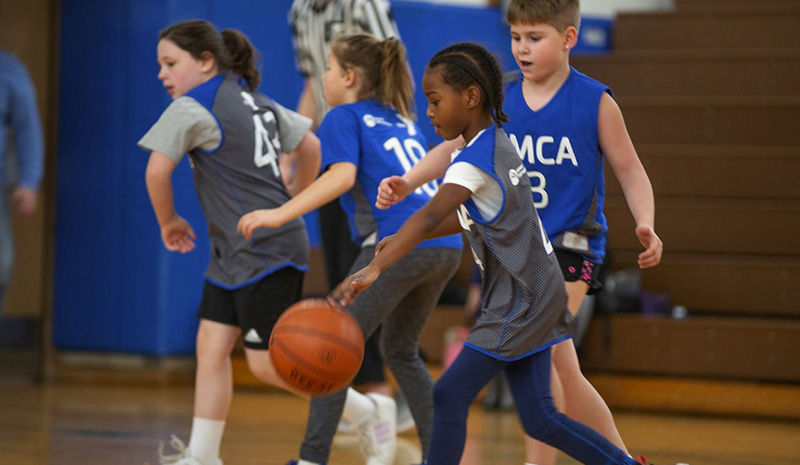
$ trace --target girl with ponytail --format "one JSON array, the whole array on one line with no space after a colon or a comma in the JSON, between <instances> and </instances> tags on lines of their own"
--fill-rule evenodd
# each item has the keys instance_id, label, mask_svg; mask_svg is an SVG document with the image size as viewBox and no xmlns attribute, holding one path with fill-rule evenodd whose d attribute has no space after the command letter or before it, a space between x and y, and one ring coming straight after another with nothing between
<instances>
[{"instance_id":1,"label":"girl with ponytail","mask_svg":"<svg viewBox=\"0 0 800 465\"><path fill-rule=\"evenodd\" d=\"M438 187L435 181L424 185L408 196L403 204L390 210L378 210L375 206L378 184L384 177L404 174L425 155L427 144L415 121L412 108L413 86L402 43L393 38L382 41L365 34L340 37L332 45L323 82L326 101L333 107L323 120L318 131L322 149L322 166L328 170L305 190L280 207L255 211L243 216L238 228L246 238L268 228L277 228L338 197L349 219L353 241L362 247L352 270L359 270L373 258L377 242L397 232L401 224L434 196ZM381 347L386 361L407 400L417 426L423 453L427 452L430 440L432 415L432 380L417 350L421 332L445 285L460 264L462 244L460 235L451 235L420 243L353 303L349 310L362 327L366 339L382 324ZM351 390L312 400L305 440L300 451L300 465L325 464L341 411L360 430L367 462L376 465L392 465L395 452L395 405L392 398L374 393L363 396ZM374 406L370 415L350 415L346 403Z\"/></svg>"},{"instance_id":2,"label":"girl with ponytail","mask_svg":"<svg viewBox=\"0 0 800 465\"><path fill-rule=\"evenodd\" d=\"M315 178L319 168L319 139L310 131L311 120L288 110L257 90L260 79L258 54L244 34L227 28L221 34L207 21L193 20L175 24L162 31L156 52L160 68L158 77L174 100L137 145L149 152L145 181L166 250L185 254L194 250L196 237L192 226L175 212L171 174L187 152L191 160L196 191L208 226L211 255L198 315L196 386L192 430L188 448L174 435L172 443L179 453L161 457L162 463L181 465L220 465L219 449L232 395L231 351L242 334L247 359L253 375L265 382L285 389L285 384L277 377L269 359L267 342L275 321L285 309L300 298L303 275L308 265L309 244L303 220L297 219L275 229L261 231L246 240L235 229L240 216L250 210L277 207L289 201L290 192L301 189ZM278 165L278 152L297 153L296 185L285 186Z\"/></svg>"}]
</instances>

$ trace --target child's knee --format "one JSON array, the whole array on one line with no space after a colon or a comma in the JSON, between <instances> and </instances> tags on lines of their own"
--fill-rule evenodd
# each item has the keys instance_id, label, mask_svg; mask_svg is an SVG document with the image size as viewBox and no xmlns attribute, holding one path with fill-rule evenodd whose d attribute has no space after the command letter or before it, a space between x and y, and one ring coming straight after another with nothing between
<instances>
[{"instance_id":1,"label":"child's knee","mask_svg":"<svg viewBox=\"0 0 800 465\"><path fill-rule=\"evenodd\" d=\"M530 436L540 441L547 442L555 433L554 425L558 421L558 417L561 415L555 407L552 401L548 399L543 399L533 406L533 411L525 412L520 412L521 422L526 433Z\"/></svg>"},{"instance_id":2,"label":"child's knee","mask_svg":"<svg viewBox=\"0 0 800 465\"><path fill-rule=\"evenodd\" d=\"M416 362L419 357L418 347L414 345L407 346L403 345L387 343L384 341L381 346L381 351L385 361L389 367Z\"/></svg>"},{"instance_id":3,"label":"child's knee","mask_svg":"<svg viewBox=\"0 0 800 465\"><path fill-rule=\"evenodd\" d=\"M472 399L466 399L460 392L457 386L448 383L446 379L442 378L434 385L433 392L433 399L436 418L445 420L466 418Z\"/></svg>"}]
</instances>

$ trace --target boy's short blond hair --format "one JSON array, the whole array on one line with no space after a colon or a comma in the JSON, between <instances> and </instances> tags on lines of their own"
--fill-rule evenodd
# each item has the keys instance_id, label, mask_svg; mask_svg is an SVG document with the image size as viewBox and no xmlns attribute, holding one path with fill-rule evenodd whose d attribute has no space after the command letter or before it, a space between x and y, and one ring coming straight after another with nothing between
<instances>
[{"instance_id":1,"label":"boy's short blond hair","mask_svg":"<svg viewBox=\"0 0 800 465\"><path fill-rule=\"evenodd\" d=\"M579 30L580 24L580 0L511 0L508 7L506 15L509 24L549 24L561 32L572 26Z\"/></svg>"}]
</instances>

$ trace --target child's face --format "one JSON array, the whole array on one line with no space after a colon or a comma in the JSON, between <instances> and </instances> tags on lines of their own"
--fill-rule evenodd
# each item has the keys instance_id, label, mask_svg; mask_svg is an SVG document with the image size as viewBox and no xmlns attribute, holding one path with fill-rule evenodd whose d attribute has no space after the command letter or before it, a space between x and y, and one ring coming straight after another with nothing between
<instances>
[{"instance_id":1,"label":"child's face","mask_svg":"<svg viewBox=\"0 0 800 465\"><path fill-rule=\"evenodd\" d=\"M447 140L451 140L462 134L467 128L469 122L467 118L469 111L464 93L458 91L443 81L440 72L435 69L425 71L422 82L423 89L429 103L426 114L431 120L431 124L435 127L435 132Z\"/></svg>"},{"instance_id":2,"label":"child's face","mask_svg":"<svg viewBox=\"0 0 800 465\"><path fill-rule=\"evenodd\" d=\"M213 58L209 59L197 60L188 52L182 49L169 39L163 39L158 42L157 50L158 62L160 66L158 77L174 100L203 83L213 76L214 66Z\"/></svg>"},{"instance_id":3,"label":"child's face","mask_svg":"<svg viewBox=\"0 0 800 465\"><path fill-rule=\"evenodd\" d=\"M324 93L324 97L328 104L332 107L345 103L345 94L348 84L347 74L333 54L329 54L327 60L327 67L325 72L322 77Z\"/></svg>"},{"instance_id":4,"label":"child's face","mask_svg":"<svg viewBox=\"0 0 800 465\"><path fill-rule=\"evenodd\" d=\"M571 38L568 33L573 27L568 28L562 33L550 24L512 24L510 29L512 54L525 79L535 81L540 81L547 78L567 63Z\"/></svg>"}]
</instances>

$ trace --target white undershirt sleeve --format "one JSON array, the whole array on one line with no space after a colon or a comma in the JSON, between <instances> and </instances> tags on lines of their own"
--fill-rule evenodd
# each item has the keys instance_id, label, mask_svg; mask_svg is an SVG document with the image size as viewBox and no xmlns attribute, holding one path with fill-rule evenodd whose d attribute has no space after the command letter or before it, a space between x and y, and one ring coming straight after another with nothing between
<instances>
[{"instance_id":1,"label":"white undershirt sleeve","mask_svg":"<svg viewBox=\"0 0 800 465\"><path fill-rule=\"evenodd\" d=\"M453 164L447 169L442 183L443 185L449 183L459 185L468 189L473 193L471 197L478 209L484 221L494 219L501 210L503 203L503 194L502 189L497 181L486 172L480 169L471 163L463 162L458 162Z\"/></svg>"}]
</instances>

